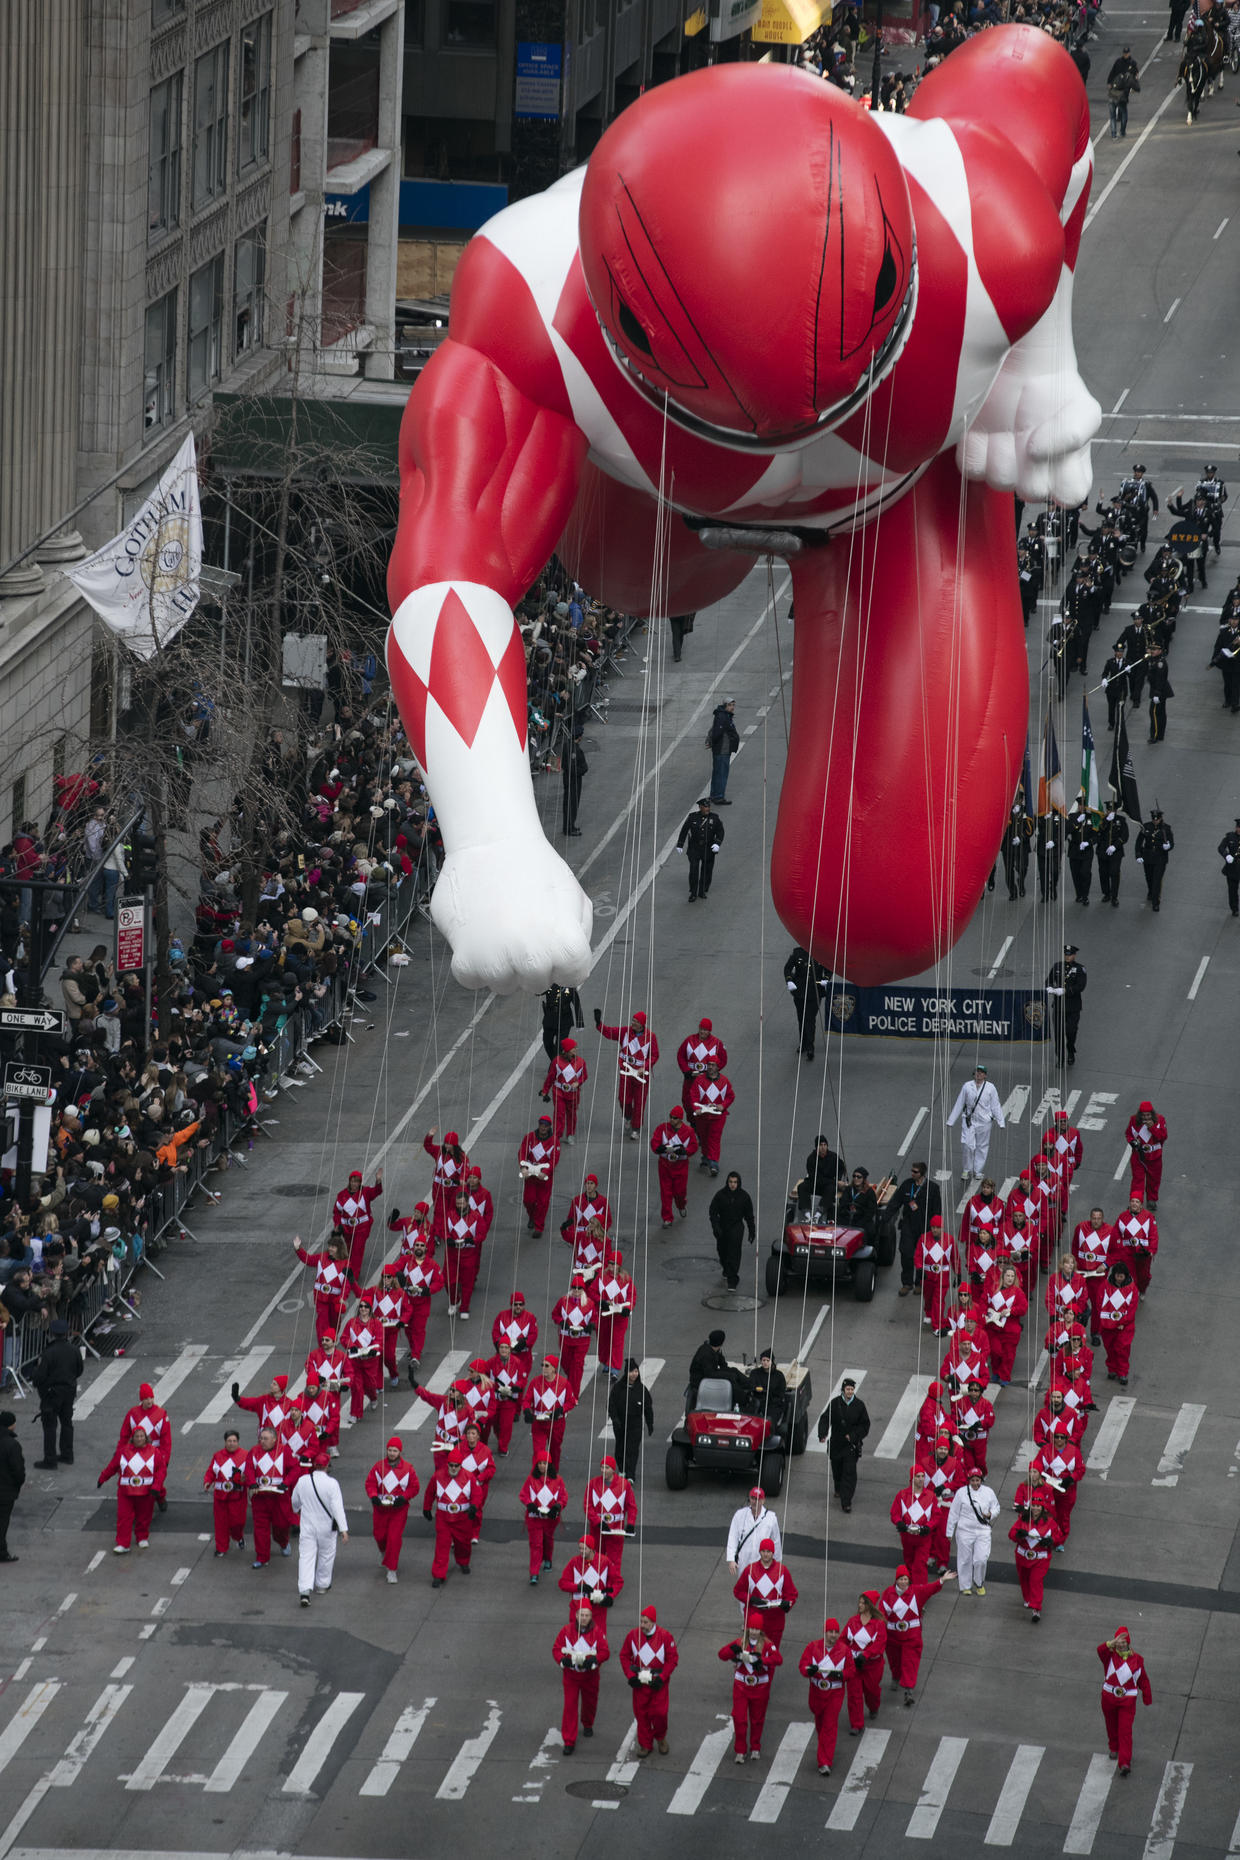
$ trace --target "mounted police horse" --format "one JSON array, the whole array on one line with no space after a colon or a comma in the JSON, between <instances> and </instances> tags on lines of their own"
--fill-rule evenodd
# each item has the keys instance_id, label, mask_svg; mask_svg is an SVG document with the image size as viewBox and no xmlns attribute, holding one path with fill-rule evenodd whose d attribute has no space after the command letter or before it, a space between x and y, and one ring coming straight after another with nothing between
<instances>
[{"instance_id":1,"label":"mounted police horse","mask_svg":"<svg viewBox=\"0 0 1240 1860\"><path fill-rule=\"evenodd\" d=\"M1205 34L1198 24L1186 36L1184 53L1177 77L1177 88L1184 85L1187 101L1187 122L1190 127L1194 124L1210 83L1210 74L1205 49Z\"/></svg>"}]
</instances>

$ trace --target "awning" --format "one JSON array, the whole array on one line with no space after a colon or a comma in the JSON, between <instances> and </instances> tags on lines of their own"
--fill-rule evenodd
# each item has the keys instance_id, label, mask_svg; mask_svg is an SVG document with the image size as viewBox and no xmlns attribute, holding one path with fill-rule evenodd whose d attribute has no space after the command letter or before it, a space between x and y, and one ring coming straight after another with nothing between
<instances>
[{"instance_id":1,"label":"awning","mask_svg":"<svg viewBox=\"0 0 1240 1860\"><path fill-rule=\"evenodd\" d=\"M833 10L833 0L762 0L761 16L752 28L752 40L762 43L799 45L803 43L821 26L831 22Z\"/></svg>"}]
</instances>

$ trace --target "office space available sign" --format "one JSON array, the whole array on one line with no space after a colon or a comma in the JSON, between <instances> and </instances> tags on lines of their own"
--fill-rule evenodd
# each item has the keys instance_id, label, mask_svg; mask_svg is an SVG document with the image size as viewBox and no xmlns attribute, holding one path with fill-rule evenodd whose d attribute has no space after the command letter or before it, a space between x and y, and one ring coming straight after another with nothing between
<instances>
[{"instance_id":1,"label":"office space available sign","mask_svg":"<svg viewBox=\"0 0 1240 1860\"><path fill-rule=\"evenodd\" d=\"M514 117L557 120L560 114L562 62L562 46L558 43L518 42L517 49L514 107Z\"/></svg>"},{"instance_id":2,"label":"office space available sign","mask_svg":"<svg viewBox=\"0 0 1240 1860\"><path fill-rule=\"evenodd\" d=\"M826 984L826 1017L828 1026L844 1033L918 1039L945 1037L978 1041L1017 1042L1043 1041L1049 1033L1048 1001L1043 991L1023 989L956 988L936 990L897 984L880 987L854 987L835 977Z\"/></svg>"}]
</instances>

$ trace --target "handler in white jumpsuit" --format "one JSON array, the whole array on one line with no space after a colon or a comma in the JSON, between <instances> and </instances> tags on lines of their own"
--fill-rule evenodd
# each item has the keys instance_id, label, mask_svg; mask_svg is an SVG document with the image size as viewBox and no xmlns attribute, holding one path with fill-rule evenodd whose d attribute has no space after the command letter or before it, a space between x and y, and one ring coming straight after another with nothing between
<instances>
[{"instance_id":1,"label":"handler in white jumpsuit","mask_svg":"<svg viewBox=\"0 0 1240 1860\"><path fill-rule=\"evenodd\" d=\"M975 1175L979 1178L984 1174L993 1124L997 1123L1000 1129L1006 1128L996 1087L988 1081L986 1067L979 1064L975 1069L973 1079L963 1085L947 1122L950 1128L960 1119L963 1167L961 1180L964 1185Z\"/></svg>"},{"instance_id":2,"label":"handler in white jumpsuit","mask_svg":"<svg viewBox=\"0 0 1240 1860\"><path fill-rule=\"evenodd\" d=\"M312 1591L324 1592L331 1587L337 1542L348 1542L347 1520L340 1484L326 1469L330 1463L328 1454L320 1452L313 1470L303 1473L294 1486L291 1496L292 1509L300 1518L298 1586L302 1606L309 1606Z\"/></svg>"},{"instance_id":3,"label":"handler in white jumpsuit","mask_svg":"<svg viewBox=\"0 0 1240 1860\"><path fill-rule=\"evenodd\" d=\"M976 1469L970 1473L967 1483L956 1492L948 1512L946 1531L949 1540L955 1538L959 1594L985 1595L985 1577L992 1544L991 1523L999 1515L1000 1505L996 1494L984 1483L982 1474Z\"/></svg>"},{"instance_id":4,"label":"handler in white jumpsuit","mask_svg":"<svg viewBox=\"0 0 1240 1860\"><path fill-rule=\"evenodd\" d=\"M778 1519L765 1505L765 1493L759 1486L750 1490L747 1504L734 1513L729 1529L726 1553L729 1572L734 1577L749 1564L758 1561L760 1541L769 1538L773 1541L775 1558L782 1561L781 1535Z\"/></svg>"}]
</instances>

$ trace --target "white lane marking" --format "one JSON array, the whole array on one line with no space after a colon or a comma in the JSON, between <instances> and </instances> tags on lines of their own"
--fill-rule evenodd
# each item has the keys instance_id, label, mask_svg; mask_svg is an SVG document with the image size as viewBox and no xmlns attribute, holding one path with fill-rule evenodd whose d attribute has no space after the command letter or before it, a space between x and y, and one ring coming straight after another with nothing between
<instances>
[{"instance_id":1,"label":"white lane marking","mask_svg":"<svg viewBox=\"0 0 1240 1860\"><path fill-rule=\"evenodd\" d=\"M1035 1779L1045 1748L1041 1746L1019 1745L1014 1755L984 1838L986 1844L1010 1846L1016 1834L1021 1816Z\"/></svg>"},{"instance_id":2,"label":"white lane marking","mask_svg":"<svg viewBox=\"0 0 1240 1860\"><path fill-rule=\"evenodd\" d=\"M671 1798L666 1813L675 1815L686 1816L694 1814L702 1801L719 1765L734 1737L730 1724L725 1724L721 1729L706 1733L684 1777Z\"/></svg>"},{"instance_id":3,"label":"white lane marking","mask_svg":"<svg viewBox=\"0 0 1240 1860\"><path fill-rule=\"evenodd\" d=\"M1014 935L1009 935L1001 946L990 969L988 970L986 979L994 980L997 975L1004 960L1014 941Z\"/></svg>"},{"instance_id":4,"label":"white lane marking","mask_svg":"<svg viewBox=\"0 0 1240 1860\"><path fill-rule=\"evenodd\" d=\"M1193 981L1188 992L1187 999L1191 1001L1196 998L1200 985L1211 958L1207 955L1202 958L1199 964Z\"/></svg>"},{"instance_id":5,"label":"white lane marking","mask_svg":"<svg viewBox=\"0 0 1240 1860\"><path fill-rule=\"evenodd\" d=\"M166 1406L171 1397L197 1367L207 1352L207 1345L187 1345L182 1350L176 1360L161 1376L154 1386L154 1398L157 1405Z\"/></svg>"},{"instance_id":6,"label":"white lane marking","mask_svg":"<svg viewBox=\"0 0 1240 1860\"><path fill-rule=\"evenodd\" d=\"M1173 1849L1193 1768L1193 1763L1167 1762L1142 1860L1173 1860Z\"/></svg>"},{"instance_id":7,"label":"white lane marking","mask_svg":"<svg viewBox=\"0 0 1240 1860\"><path fill-rule=\"evenodd\" d=\"M204 1791L222 1793L230 1791L240 1776L246 1762L258 1747L288 1697L285 1691L263 1688L237 1732L204 1785Z\"/></svg>"},{"instance_id":8,"label":"white lane marking","mask_svg":"<svg viewBox=\"0 0 1240 1860\"><path fill-rule=\"evenodd\" d=\"M1049 1355L1044 1349L1040 1354L1029 1378L1028 1385L1029 1389L1034 1390L1038 1387L1042 1376L1049 1364Z\"/></svg>"},{"instance_id":9,"label":"white lane marking","mask_svg":"<svg viewBox=\"0 0 1240 1860\"><path fill-rule=\"evenodd\" d=\"M1089 1769L1081 1788L1063 1849L1065 1853L1087 1855L1091 1853L1113 1778L1116 1772L1115 1766L1106 1755L1096 1753L1091 1756Z\"/></svg>"},{"instance_id":10,"label":"white lane marking","mask_svg":"<svg viewBox=\"0 0 1240 1860\"><path fill-rule=\"evenodd\" d=\"M0 1734L0 1772L4 1769L24 1742L60 1689L60 1681L48 1680L34 1686L23 1703Z\"/></svg>"},{"instance_id":11,"label":"white lane marking","mask_svg":"<svg viewBox=\"0 0 1240 1860\"><path fill-rule=\"evenodd\" d=\"M1212 238L1215 242L1220 237L1229 223L1229 216L1223 219Z\"/></svg>"},{"instance_id":12,"label":"white lane marking","mask_svg":"<svg viewBox=\"0 0 1240 1860\"><path fill-rule=\"evenodd\" d=\"M31 1651L36 1653L42 1651L47 1644L46 1637L39 1637L34 1640L31 1645Z\"/></svg>"},{"instance_id":13,"label":"white lane marking","mask_svg":"<svg viewBox=\"0 0 1240 1860\"><path fill-rule=\"evenodd\" d=\"M488 1700L488 1716L485 1724L478 1736L464 1742L436 1793L436 1799L449 1800L462 1799L500 1728L501 1714L496 1700Z\"/></svg>"},{"instance_id":14,"label":"white lane marking","mask_svg":"<svg viewBox=\"0 0 1240 1860\"><path fill-rule=\"evenodd\" d=\"M1182 297L1177 296L1173 301L1169 309L1163 318L1164 324L1168 324L1176 312L1182 301Z\"/></svg>"},{"instance_id":15,"label":"white lane marking","mask_svg":"<svg viewBox=\"0 0 1240 1860\"><path fill-rule=\"evenodd\" d=\"M1028 1478L1030 1468L1037 1451L1037 1444L1031 1437L1022 1441L1019 1447L1009 1470L1013 1473L1019 1473Z\"/></svg>"},{"instance_id":16,"label":"white lane marking","mask_svg":"<svg viewBox=\"0 0 1240 1860\"><path fill-rule=\"evenodd\" d=\"M641 1383L649 1390L665 1366L665 1359L653 1357L641 1359L639 1366ZM611 1421L607 1421L596 1436L597 1440L608 1440L612 1438Z\"/></svg>"},{"instance_id":17,"label":"white lane marking","mask_svg":"<svg viewBox=\"0 0 1240 1860\"><path fill-rule=\"evenodd\" d=\"M111 1680L118 1680L123 1678L133 1665L135 1661L133 1656L124 1656L117 1664L110 1674Z\"/></svg>"},{"instance_id":18,"label":"white lane marking","mask_svg":"<svg viewBox=\"0 0 1240 1860\"><path fill-rule=\"evenodd\" d=\"M1240 1854L1240 1815L1238 1815L1232 1834L1228 1850L1228 1856Z\"/></svg>"},{"instance_id":19,"label":"white lane marking","mask_svg":"<svg viewBox=\"0 0 1240 1860\"><path fill-rule=\"evenodd\" d=\"M918 1803L911 1816L905 1832L907 1839L932 1839L935 1833L957 1771L968 1746L968 1738L942 1737L924 1781Z\"/></svg>"},{"instance_id":20,"label":"white lane marking","mask_svg":"<svg viewBox=\"0 0 1240 1860\"><path fill-rule=\"evenodd\" d=\"M873 1452L873 1457L888 1460L901 1459L908 1435L927 1396L930 1382L933 1378L929 1375L912 1375L888 1425Z\"/></svg>"},{"instance_id":21,"label":"white lane marking","mask_svg":"<svg viewBox=\"0 0 1240 1860\"><path fill-rule=\"evenodd\" d=\"M189 1733L216 1691L213 1684L194 1683L187 1686L186 1694L135 1768L128 1776L122 1777L128 1791L150 1791L161 1778L166 1766Z\"/></svg>"},{"instance_id":22,"label":"white lane marking","mask_svg":"<svg viewBox=\"0 0 1240 1860\"><path fill-rule=\"evenodd\" d=\"M57 1611L57 1615L62 1615L68 1612L76 1602L78 1598L77 1592L70 1592L62 1601L59 1605Z\"/></svg>"},{"instance_id":23,"label":"white lane marking","mask_svg":"<svg viewBox=\"0 0 1240 1860\"><path fill-rule=\"evenodd\" d=\"M401 1766L409 1755L429 1713L437 1703L437 1698L432 1696L424 1700L420 1707L407 1706L400 1714L380 1757L376 1761L359 1790L360 1796L379 1797L386 1795L397 1777Z\"/></svg>"},{"instance_id":24,"label":"white lane marking","mask_svg":"<svg viewBox=\"0 0 1240 1860\"><path fill-rule=\"evenodd\" d=\"M796 1355L796 1360L800 1363L804 1364L811 1348L816 1340L823 1323L830 1310L830 1303L820 1306L814 1322L809 1332L799 1345Z\"/></svg>"},{"instance_id":25,"label":"white lane marking","mask_svg":"<svg viewBox=\"0 0 1240 1860\"><path fill-rule=\"evenodd\" d=\"M615 1759L608 1771L606 1781L627 1790L632 1784L640 1767L641 1760L633 1756L636 1740L636 1721L629 1725ZM619 1809L619 1799L605 1801L595 1800L591 1804L595 1809L614 1810Z\"/></svg>"},{"instance_id":26,"label":"white lane marking","mask_svg":"<svg viewBox=\"0 0 1240 1860\"><path fill-rule=\"evenodd\" d=\"M157 1599L150 1611L151 1615L158 1618L165 1614L171 1603L171 1597L165 1596Z\"/></svg>"},{"instance_id":27,"label":"white lane marking","mask_svg":"<svg viewBox=\"0 0 1240 1860\"><path fill-rule=\"evenodd\" d=\"M1204 1405L1186 1403L1181 1406L1169 1436L1157 1469L1157 1475L1151 1481L1152 1485L1168 1487L1175 1486L1183 1467L1183 1462L1192 1445L1206 1410Z\"/></svg>"},{"instance_id":28,"label":"white lane marking","mask_svg":"<svg viewBox=\"0 0 1240 1860\"><path fill-rule=\"evenodd\" d=\"M329 1705L308 1739L296 1764L283 1785L283 1793L305 1795L309 1794L337 1738L365 1697L364 1692L339 1692Z\"/></svg>"},{"instance_id":29,"label":"white lane marking","mask_svg":"<svg viewBox=\"0 0 1240 1860\"><path fill-rule=\"evenodd\" d=\"M234 1382L238 1383L244 1393L272 1352L271 1346L262 1346L224 1364L221 1387L196 1417L182 1424L181 1433L187 1433L195 1426L216 1425L227 1416L232 1406L231 1387Z\"/></svg>"},{"instance_id":30,"label":"white lane marking","mask_svg":"<svg viewBox=\"0 0 1240 1860\"><path fill-rule=\"evenodd\" d=\"M921 1106L918 1111L902 1143L897 1150L897 1156L902 1157L907 1154L922 1123L929 1114L929 1106Z\"/></svg>"},{"instance_id":31,"label":"white lane marking","mask_svg":"<svg viewBox=\"0 0 1240 1860\"><path fill-rule=\"evenodd\" d=\"M108 1686L102 1693L68 1747L66 1754L51 1772L45 1773L30 1791L21 1806L0 1835L0 1860L6 1856L51 1787L72 1785L77 1779L82 1767L133 1688Z\"/></svg>"},{"instance_id":32,"label":"white lane marking","mask_svg":"<svg viewBox=\"0 0 1240 1860\"><path fill-rule=\"evenodd\" d=\"M192 1571L188 1566L178 1569L171 1578L171 1585L175 1587L183 1584L189 1577Z\"/></svg>"},{"instance_id":33,"label":"white lane marking","mask_svg":"<svg viewBox=\"0 0 1240 1860\"><path fill-rule=\"evenodd\" d=\"M699 702L678 734L674 737L649 773L639 795L635 795L616 816L577 871L582 878L624 826L646 792L713 703L714 691L772 617L772 608L764 601L760 615L712 680L709 696ZM366 1167L367 1179L372 1179L444 1074L448 1072L459 1052L473 1040L476 1029L498 997L488 993ZM304 1272L305 1267L298 1260L241 1341L240 1348L247 1349ZM675 834L665 849L654 859L644 882L630 899L626 912L617 917L607 938L593 951L595 968L674 846ZM532 1043L521 1065L514 1071L476 1130L484 1128L499 1105L523 1075L530 1057L541 1048L541 1039ZM778 601L791 582L786 576L774 592Z\"/></svg>"},{"instance_id":34,"label":"white lane marking","mask_svg":"<svg viewBox=\"0 0 1240 1860\"><path fill-rule=\"evenodd\" d=\"M1112 416L1117 415L1120 411L1129 395L1130 388L1125 387L1120 394L1112 410Z\"/></svg>"},{"instance_id":35,"label":"white lane marking","mask_svg":"<svg viewBox=\"0 0 1240 1860\"><path fill-rule=\"evenodd\" d=\"M842 1371L828 1397L828 1403L841 1393L843 1379L846 1374L856 1383L858 1391L865 1378L867 1372L863 1369ZM829 1453L829 1440L818 1440L816 1429L812 1427L805 1451L825 1455Z\"/></svg>"},{"instance_id":36,"label":"white lane marking","mask_svg":"<svg viewBox=\"0 0 1240 1860\"><path fill-rule=\"evenodd\" d=\"M1096 1473L1104 1482L1136 1403L1134 1398L1114 1397L1110 1402L1101 1423L1092 1449L1087 1460L1087 1470Z\"/></svg>"},{"instance_id":37,"label":"white lane marking","mask_svg":"<svg viewBox=\"0 0 1240 1860\"><path fill-rule=\"evenodd\" d=\"M1017 1176L1009 1176L1000 1183L998 1190L999 1197L1005 1204L1016 1185Z\"/></svg>"},{"instance_id":38,"label":"white lane marking","mask_svg":"<svg viewBox=\"0 0 1240 1860\"><path fill-rule=\"evenodd\" d=\"M815 1729L812 1720L792 1723L786 1728L749 1818L752 1823L771 1824L777 1821L789 1791L795 1779L802 1757Z\"/></svg>"},{"instance_id":39,"label":"white lane marking","mask_svg":"<svg viewBox=\"0 0 1240 1860\"><path fill-rule=\"evenodd\" d=\"M105 1558L106 1552L97 1550L83 1574L91 1574L96 1569Z\"/></svg>"},{"instance_id":40,"label":"white lane marking","mask_svg":"<svg viewBox=\"0 0 1240 1860\"><path fill-rule=\"evenodd\" d=\"M1163 99L1125 157L1118 166L1105 187L1090 207L1083 224L1083 231L1088 230L1111 194L1170 104L1176 99L1178 92L1173 88Z\"/></svg>"},{"instance_id":41,"label":"white lane marking","mask_svg":"<svg viewBox=\"0 0 1240 1860\"><path fill-rule=\"evenodd\" d=\"M32 1657L28 1656L21 1661L12 1674L12 1683L18 1683L25 1678L33 1663Z\"/></svg>"},{"instance_id":42,"label":"white lane marking","mask_svg":"<svg viewBox=\"0 0 1240 1860\"><path fill-rule=\"evenodd\" d=\"M134 1365L134 1358L124 1358L111 1360L103 1366L85 1390L77 1398L74 1405L75 1420L80 1421L90 1415L99 1404L123 1378Z\"/></svg>"},{"instance_id":43,"label":"white lane marking","mask_svg":"<svg viewBox=\"0 0 1240 1860\"><path fill-rule=\"evenodd\" d=\"M855 1757L826 1824L828 1830L847 1833L855 1827L885 1753L891 1734L888 1730L866 1729L859 1743Z\"/></svg>"},{"instance_id":44,"label":"white lane marking","mask_svg":"<svg viewBox=\"0 0 1240 1860\"><path fill-rule=\"evenodd\" d=\"M153 1623L148 1623L139 1630L138 1638L141 1640L147 1640L154 1636L157 1629L157 1624Z\"/></svg>"},{"instance_id":45,"label":"white lane marking","mask_svg":"<svg viewBox=\"0 0 1240 1860\"><path fill-rule=\"evenodd\" d=\"M471 1359L469 1351L454 1351L447 1354L428 1378L422 1384L431 1394L444 1394L464 1366ZM437 1411L419 1397L415 1397L413 1404L396 1424L396 1432L415 1431L423 1426Z\"/></svg>"},{"instance_id":46,"label":"white lane marking","mask_svg":"<svg viewBox=\"0 0 1240 1860\"><path fill-rule=\"evenodd\" d=\"M1131 1149L1126 1145L1113 1175L1113 1180L1119 1180L1130 1166L1131 1160Z\"/></svg>"},{"instance_id":47,"label":"white lane marking","mask_svg":"<svg viewBox=\"0 0 1240 1860\"><path fill-rule=\"evenodd\" d=\"M561 1732L558 1726L552 1726L545 1733L539 1748L530 1763L522 1793L511 1798L514 1803L537 1805L540 1801L553 1768L558 1764L562 1750Z\"/></svg>"}]
</instances>

